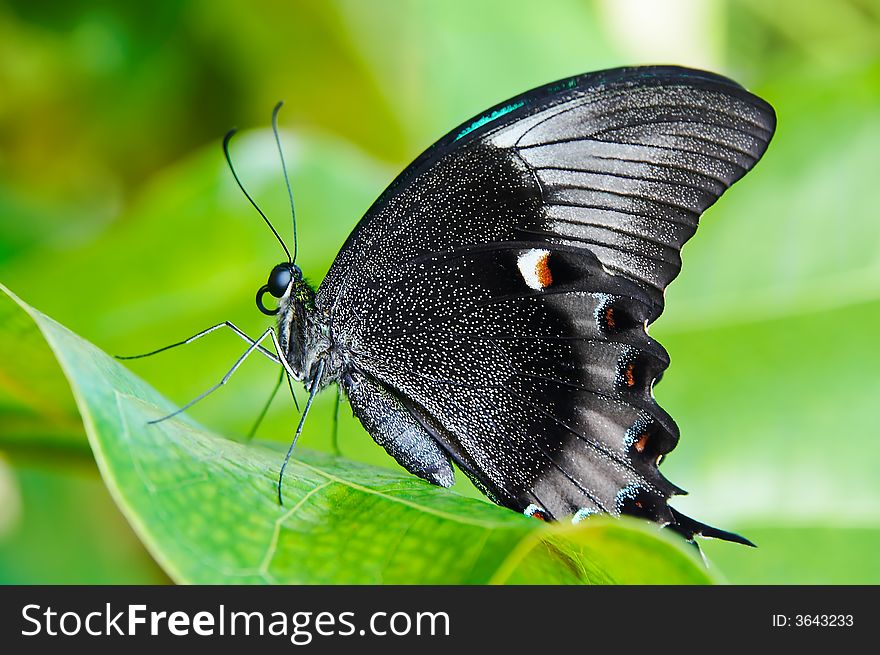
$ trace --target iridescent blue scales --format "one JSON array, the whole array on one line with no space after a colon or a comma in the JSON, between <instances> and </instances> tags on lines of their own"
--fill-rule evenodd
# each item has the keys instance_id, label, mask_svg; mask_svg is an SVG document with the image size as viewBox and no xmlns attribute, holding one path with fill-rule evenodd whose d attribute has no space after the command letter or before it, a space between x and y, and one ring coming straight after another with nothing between
<instances>
[{"instance_id":1,"label":"iridescent blue scales","mask_svg":"<svg viewBox=\"0 0 880 655\"><path fill-rule=\"evenodd\" d=\"M645 330L663 310L663 290L680 271L680 248L694 234L700 214L759 160L773 134L775 119L772 107L729 80L709 73L670 67L607 70L551 84L505 102L449 132L401 174L358 223L317 292L314 309L306 312L290 297L282 298L279 333L299 333L303 339L284 340L288 361L310 384L320 370L319 387L338 381L367 431L407 470L435 484L451 485L454 462L495 503L545 519L582 519L593 513L636 514L673 528L691 540L695 534L745 541L687 518L668 506L668 498L681 491L658 471L658 462L679 440L673 419L655 402L651 389L669 363L667 353Z\"/></svg>"}]
</instances>

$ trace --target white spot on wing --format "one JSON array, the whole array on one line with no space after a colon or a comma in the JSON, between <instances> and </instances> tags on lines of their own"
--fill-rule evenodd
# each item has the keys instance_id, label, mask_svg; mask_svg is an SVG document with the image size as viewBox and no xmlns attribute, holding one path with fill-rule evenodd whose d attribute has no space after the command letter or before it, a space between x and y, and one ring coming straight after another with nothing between
<instances>
[{"instance_id":1,"label":"white spot on wing","mask_svg":"<svg viewBox=\"0 0 880 655\"><path fill-rule=\"evenodd\" d=\"M544 286L541 281L540 271L540 267L549 255L549 251L544 249L531 249L519 255L517 262L519 270L522 275L525 282L530 288L537 290L542 290Z\"/></svg>"}]
</instances>

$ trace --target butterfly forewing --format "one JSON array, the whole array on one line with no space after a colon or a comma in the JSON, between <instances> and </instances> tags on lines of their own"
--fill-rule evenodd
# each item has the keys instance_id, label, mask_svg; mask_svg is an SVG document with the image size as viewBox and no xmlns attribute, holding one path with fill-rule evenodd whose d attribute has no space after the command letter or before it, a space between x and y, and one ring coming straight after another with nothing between
<instances>
[{"instance_id":1,"label":"butterfly forewing","mask_svg":"<svg viewBox=\"0 0 880 655\"><path fill-rule=\"evenodd\" d=\"M497 503L548 518L603 512L640 514L684 532L731 536L675 514L665 503L677 490L657 469L658 458L673 449L679 437L674 421L656 403L650 390L668 364L667 353L644 329L663 309L663 290L680 271L680 249L695 231L699 215L760 159L775 128L772 108L731 81L711 74L673 68L636 68L582 76L537 89L495 107L449 133L404 171L358 224L317 293L318 311L329 317L334 346L342 353L344 389L359 375L396 402L394 411L414 422ZM410 470L419 473L417 459L403 457L383 443ZM352 405L363 421L364 405Z\"/></svg>"}]
</instances>

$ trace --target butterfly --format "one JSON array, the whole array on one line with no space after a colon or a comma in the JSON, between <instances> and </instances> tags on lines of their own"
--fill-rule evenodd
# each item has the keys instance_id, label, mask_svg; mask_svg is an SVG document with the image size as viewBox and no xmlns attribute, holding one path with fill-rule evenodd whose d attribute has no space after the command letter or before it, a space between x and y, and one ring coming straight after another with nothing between
<instances>
[{"instance_id":1,"label":"butterfly","mask_svg":"<svg viewBox=\"0 0 880 655\"><path fill-rule=\"evenodd\" d=\"M676 422L655 402L652 389L670 362L667 351L647 333L664 308L664 290L681 270L680 248L695 233L700 215L759 161L776 129L772 106L729 79L707 72L671 66L617 68L576 76L536 88L497 105L450 131L409 165L376 200L345 242L323 281L314 290L291 256L275 267L255 298L260 311L277 317L277 330L266 330L289 377L303 382L310 394L296 434L297 438L316 392L338 383L366 431L407 471L436 485L451 487L457 466L492 502L539 519L579 521L592 514L635 515L664 525L692 541L696 534L750 544L747 539L688 518L667 503L673 495L685 493L665 478L657 466L680 440ZM279 475L278 496L282 501L282 481L293 443ZM266 294L277 299L277 308L265 305Z\"/></svg>"}]
</instances>

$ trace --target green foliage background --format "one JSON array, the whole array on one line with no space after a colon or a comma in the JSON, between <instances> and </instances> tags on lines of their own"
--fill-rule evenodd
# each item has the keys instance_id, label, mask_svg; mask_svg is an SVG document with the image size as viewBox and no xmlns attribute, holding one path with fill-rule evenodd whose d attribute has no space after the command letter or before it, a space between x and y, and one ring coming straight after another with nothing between
<instances>
[{"instance_id":1,"label":"green foliage background","mask_svg":"<svg viewBox=\"0 0 880 655\"><path fill-rule=\"evenodd\" d=\"M0 279L21 297L109 352L134 354L177 340L226 318L257 334L265 324L251 297L281 253L225 171L218 142L230 125L244 128L232 147L237 166L253 194L282 230L288 230L285 193L267 121L277 99L287 100L281 118L300 220L301 265L316 283L364 210L403 166L447 129L506 97L542 83L589 70L639 63L680 63L728 73L778 109L779 130L763 162L707 214L684 254L684 272L667 293L667 311L651 331L669 349L673 363L655 393L682 428L682 441L663 466L669 478L692 493L675 505L702 520L747 534L759 550L706 542L705 552L729 581L748 583L880 583L880 445L875 410L880 391L877 327L880 322L880 228L873 198L880 147L880 3L873 0L649 2L410 0L260 2L0 2ZM0 369L0 582L160 582L166 580L121 516L99 478L69 391L58 371L43 371L38 394L7 375L16 358L15 343L4 344ZM242 350L232 335L217 335L179 351L137 363L133 370L181 404L216 381ZM269 363L252 360L223 390L191 411L199 421L225 434L245 434L276 378ZM340 438L345 456L384 467L394 465L344 410ZM303 445L327 450L333 394L324 394L307 425ZM290 404L279 397L259 436L288 441L295 418Z\"/></svg>"}]
</instances>

